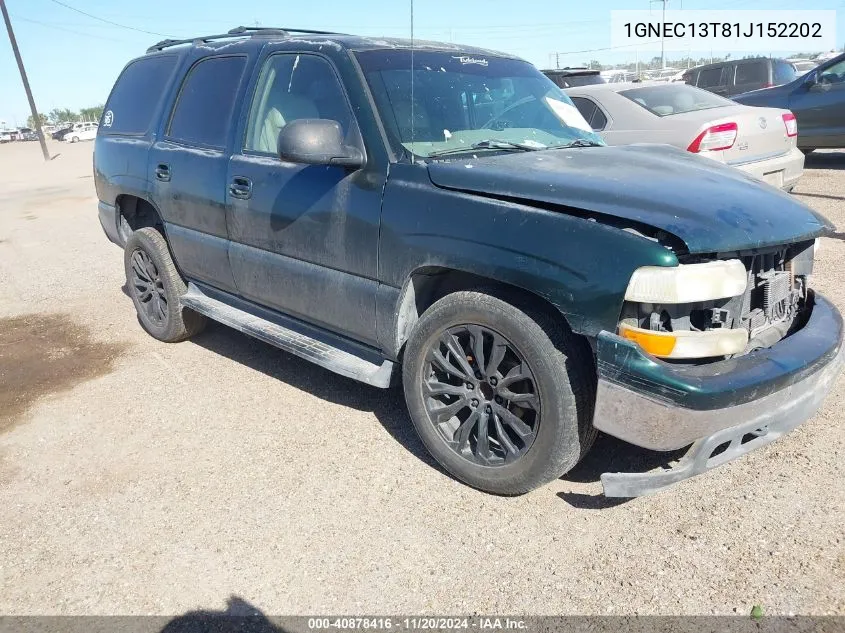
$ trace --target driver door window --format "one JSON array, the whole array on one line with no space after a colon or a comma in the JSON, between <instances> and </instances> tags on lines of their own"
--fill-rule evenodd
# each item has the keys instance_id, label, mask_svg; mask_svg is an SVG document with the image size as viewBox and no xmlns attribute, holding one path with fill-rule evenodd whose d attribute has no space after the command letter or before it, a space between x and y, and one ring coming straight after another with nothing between
<instances>
[{"instance_id":1,"label":"driver door window","mask_svg":"<svg viewBox=\"0 0 845 633\"><path fill-rule=\"evenodd\" d=\"M326 60L315 55L299 54L277 54L269 58L262 69L253 98L244 144L244 150L265 154L276 155L279 131L287 124L298 119L329 119L339 122L348 142L351 129L352 116L340 84L332 68Z\"/></svg>"},{"instance_id":2,"label":"driver door window","mask_svg":"<svg viewBox=\"0 0 845 633\"><path fill-rule=\"evenodd\" d=\"M845 80L845 61L843 61L827 68L824 70L819 72L818 77L820 83L834 84L838 84L842 85Z\"/></svg>"}]
</instances>

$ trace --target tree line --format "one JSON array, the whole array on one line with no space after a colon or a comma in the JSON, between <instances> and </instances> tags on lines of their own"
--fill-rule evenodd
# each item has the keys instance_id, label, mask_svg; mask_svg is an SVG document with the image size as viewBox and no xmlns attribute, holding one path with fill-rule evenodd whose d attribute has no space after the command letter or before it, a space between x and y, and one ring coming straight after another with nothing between
<instances>
[{"instance_id":1,"label":"tree line","mask_svg":"<svg viewBox=\"0 0 845 633\"><path fill-rule=\"evenodd\" d=\"M83 108L77 111L66 108L54 108L48 114L39 113L40 122L42 126L50 124L55 125L62 123L71 123L87 121L99 121L101 117L104 107L102 104L95 106ZM31 128L35 128L35 121L31 114L27 120L27 126Z\"/></svg>"},{"instance_id":2,"label":"tree line","mask_svg":"<svg viewBox=\"0 0 845 633\"><path fill-rule=\"evenodd\" d=\"M638 62L630 62L618 64L602 64L598 59L583 63L583 66L598 70L611 69L618 69L632 71L658 70L662 68L662 61L660 56L655 56L650 59L643 59ZM728 61L732 58L730 52L724 56L708 56L695 58L687 56L672 60L666 58L666 66L681 69L690 68L711 63ZM812 59L820 53L805 53L790 54L788 59ZM748 54L739 59L746 59L757 58L765 55Z\"/></svg>"}]
</instances>

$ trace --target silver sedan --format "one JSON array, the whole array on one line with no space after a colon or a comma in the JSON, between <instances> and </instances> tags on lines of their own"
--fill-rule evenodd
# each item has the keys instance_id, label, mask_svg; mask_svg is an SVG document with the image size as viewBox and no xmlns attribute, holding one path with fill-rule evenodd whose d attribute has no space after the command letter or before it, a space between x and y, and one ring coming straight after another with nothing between
<instances>
[{"instance_id":1,"label":"silver sedan","mask_svg":"<svg viewBox=\"0 0 845 633\"><path fill-rule=\"evenodd\" d=\"M738 168L776 187L791 191L803 173L804 155L797 147L797 122L790 110L744 106L714 94L685 84L673 83L618 83L592 85L566 89L567 93L586 120L611 146L645 142L670 144Z\"/></svg>"}]
</instances>

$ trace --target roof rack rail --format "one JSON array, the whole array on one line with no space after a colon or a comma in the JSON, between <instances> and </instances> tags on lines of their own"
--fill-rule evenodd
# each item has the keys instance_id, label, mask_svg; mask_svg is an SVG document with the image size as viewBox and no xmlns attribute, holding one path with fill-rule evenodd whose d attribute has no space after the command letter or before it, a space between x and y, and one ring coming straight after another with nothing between
<instances>
[{"instance_id":1,"label":"roof rack rail","mask_svg":"<svg viewBox=\"0 0 845 633\"><path fill-rule=\"evenodd\" d=\"M273 35L285 36L296 33L318 35L339 35L339 33L328 31L313 30L307 29L267 27L254 27L238 26L225 33L219 34L215 34L184 39L166 39L158 42L147 49L147 53L163 50L165 48L183 44L196 44L221 39L250 36Z\"/></svg>"}]
</instances>

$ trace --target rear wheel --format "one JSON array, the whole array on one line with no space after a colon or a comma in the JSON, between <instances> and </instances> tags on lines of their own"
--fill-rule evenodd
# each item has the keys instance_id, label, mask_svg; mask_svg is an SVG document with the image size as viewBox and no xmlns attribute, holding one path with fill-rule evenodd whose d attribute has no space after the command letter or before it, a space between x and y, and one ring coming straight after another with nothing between
<instances>
[{"instance_id":1,"label":"rear wheel","mask_svg":"<svg viewBox=\"0 0 845 633\"><path fill-rule=\"evenodd\" d=\"M187 290L187 286L179 274L171 257L164 237L154 228L141 228L131 234L126 243L124 257L127 287L137 312L139 321L146 331L157 339L167 342L175 342L183 340L202 330L206 323L205 317L187 308L182 308L180 298Z\"/></svg>"},{"instance_id":2,"label":"rear wheel","mask_svg":"<svg viewBox=\"0 0 845 633\"><path fill-rule=\"evenodd\" d=\"M403 378L406 401L415 427L428 450L447 471L471 486L497 494L521 494L557 478L574 467L593 442L597 430L591 425L596 379L588 343L541 313L529 314L486 293L470 291L452 294L434 304L421 318L407 344L403 364Z\"/></svg>"}]
</instances>

